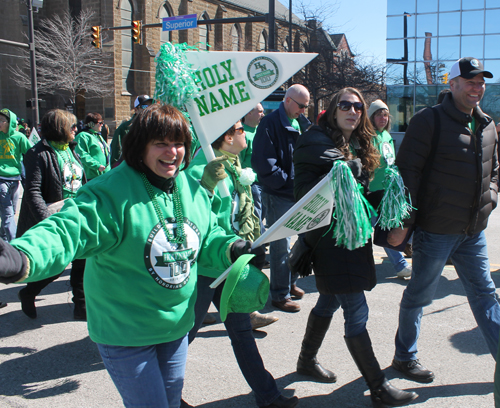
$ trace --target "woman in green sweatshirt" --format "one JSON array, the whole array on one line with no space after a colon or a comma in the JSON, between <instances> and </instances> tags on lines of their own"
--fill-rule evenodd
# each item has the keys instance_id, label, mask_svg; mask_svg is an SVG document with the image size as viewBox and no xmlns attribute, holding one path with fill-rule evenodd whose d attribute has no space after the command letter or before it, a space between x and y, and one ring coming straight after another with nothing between
<instances>
[{"instance_id":1,"label":"woman in green sweatshirt","mask_svg":"<svg viewBox=\"0 0 500 408\"><path fill-rule=\"evenodd\" d=\"M0 243L0 283L39 280L60 272L74 258L87 259L84 280L89 336L97 344L105 365L123 399L125 406L179 408L187 351L187 333L193 327L197 266L213 267L223 271L241 254L248 253L246 242L227 234L217 225L206 190L200 187L198 182L180 171L189 165L191 138L187 121L179 111L169 105L154 105L142 112L134 122L123 144L124 163L79 189L75 199L68 199L62 210L39 223L10 245ZM252 262L261 265L265 255L259 252Z\"/></svg>"}]
</instances>

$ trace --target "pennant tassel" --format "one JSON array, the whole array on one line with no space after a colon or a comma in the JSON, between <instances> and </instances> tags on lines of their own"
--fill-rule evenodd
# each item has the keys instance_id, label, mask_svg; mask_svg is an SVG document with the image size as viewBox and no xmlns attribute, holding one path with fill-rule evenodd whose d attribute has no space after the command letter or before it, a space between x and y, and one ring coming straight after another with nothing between
<instances>
[{"instance_id":1,"label":"pennant tassel","mask_svg":"<svg viewBox=\"0 0 500 408\"><path fill-rule=\"evenodd\" d=\"M343 246L350 250L356 249L365 245L371 237L372 232L372 228L370 220L370 212L374 210L361 193L357 182L347 164L341 160L336 160L332 169L332 188L334 193L336 206L335 207L333 216L336 221L333 231L333 238L335 238L338 246Z\"/></svg>"},{"instance_id":2,"label":"pennant tassel","mask_svg":"<svg viewBox=\"0 0 500 408\"><path fill-rule=\"evenodd\" d=\"M411 199L407 197L405 193L406 189L402 178L397 167L393 165L394 166L388 166L385 170L385 179L384 183L385 187L385 191L381 202L378 208L379 216L377 223L383 230L388 230L403 227L403 220L409 218L412 208L411 203Z\"/></svg>"}]
</instances>

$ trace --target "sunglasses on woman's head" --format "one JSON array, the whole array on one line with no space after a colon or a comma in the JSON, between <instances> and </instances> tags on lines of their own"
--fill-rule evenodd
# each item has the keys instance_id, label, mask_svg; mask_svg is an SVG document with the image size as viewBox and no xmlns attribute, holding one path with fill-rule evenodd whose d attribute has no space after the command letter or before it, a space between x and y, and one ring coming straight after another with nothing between
<instances>
[{"instance_id":1,"label":"sunglasses on woman's head","mask_svg":"<svg viewBox=\"0 0 500 408\"><path fill-rule=\"evenodd\" d=\"M364 108L364 104L361 102L340 101L337 105L338 108L342 111L349 111L354 106L355 111L361 112Z\"/></svg>"}]
</instances>

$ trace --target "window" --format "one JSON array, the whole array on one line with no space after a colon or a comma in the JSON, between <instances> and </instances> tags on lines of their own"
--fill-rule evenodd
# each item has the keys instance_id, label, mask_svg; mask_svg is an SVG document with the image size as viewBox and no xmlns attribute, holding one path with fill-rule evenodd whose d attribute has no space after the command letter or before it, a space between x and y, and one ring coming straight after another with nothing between
<instances>
[{"instance_id":1,"label":"window","mask_svg":"<svg viewBox=\"0 0 500 408\"><path fill-rule=\"evenodd\" d=\"M199 41L199 49L205 50L209 50L210 38L209 36L210 32L210 26L205 24L201 25L198 25ZM205 20L209 19L209 15L205 12L201 14L200 20Z\"/></svg>"},{"instance_id":2,"label":"window","mask_svg":"<svg viewBox=\"0 0 500 408\"><path fill-rule=\"evenodd\" d=\"M484 11L468 11L462 13L462 34L483 34L484 30Z\"/></svg>"},{"instance_id":3,"label":"window","mask_svg":"<svg viewBox=\"0 0 500 408\"><path fill-rule=\"evenodd\" d=\"M267 51L267 33L264 29L260 34L257 48L257 51Z\"/></svg>"},{"instance_id":4,"label":"window","mask_svg":"<svg viewBox=\"0 0 500 408\"><path fill-rule=\"evenodd\" d=\"M241 46L242 38L240 26L238 24L234 24L231 28L230 32L231 44L231 50L234 51L239 51L241 50Z\"/></svg>"},{"instance_id":5,"label":"window","mask_svg":"<svg viewBox=\"0 0 500 408\"><path fill-rule=\"evenodd\" d=\"M171 7L168 2L165 2L160 8L158 17L159 16L160 20L164 19L162 18L172 17L174 14ZM165 31L161 30L160 35L160 44L162 44L166 42L172 42L172 31Z\"/></svg>"},{"instance_id":6,"label":"window","mask_svg":"<svg viewBox=\"0 0 500 408\"><path fill-rule=\"evenodd\" d=\"M133 89L131 83L133 79L128 77L132 74L130 70L133 64L132 53L132 37L131 30L121 30L122 54L122 89L133 94ZM121 26L132 26L132 6L129 0L124 0L120 2L121 20Z\"/></svg>"}]
</instances>

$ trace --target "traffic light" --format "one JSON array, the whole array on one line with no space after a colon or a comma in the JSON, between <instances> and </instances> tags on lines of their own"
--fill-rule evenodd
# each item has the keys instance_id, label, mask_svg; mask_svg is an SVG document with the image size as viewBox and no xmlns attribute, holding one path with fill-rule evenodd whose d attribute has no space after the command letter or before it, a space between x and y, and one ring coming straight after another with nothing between
<instances>
[{"instance_id":1,"label":"traffic light","mask_svg":"<svg viewBox=\"0 0 500 408\"><path fill-rule=\"evenodd\" d=\"M138 20L134 20L133 22L132 20L132 39L134 44L138 44L141 45L142 43L142 21Z\"/></svg>"},{"instance_id":2,"label":"traffic light","mask_svg":"<svg viewBox=\"0 0 500 408\"><path fill-rule=\"evenodd\" d=\"M448 73L446 73L444 74L443 75L442 83L444 84L447 84L448 82L448 78L449 74Z\"/></svg>"},{"instance_id":3,"label":"traffic light","mask_svg":"<svg viewBox=\"0 0 500 408\"><path fill-rule=\"evenodd\" d=\"M92 26L91 29L92 46L99 49L100 47L101 49L101 27L99 26Z\"/></svg>"}]
</instances>

